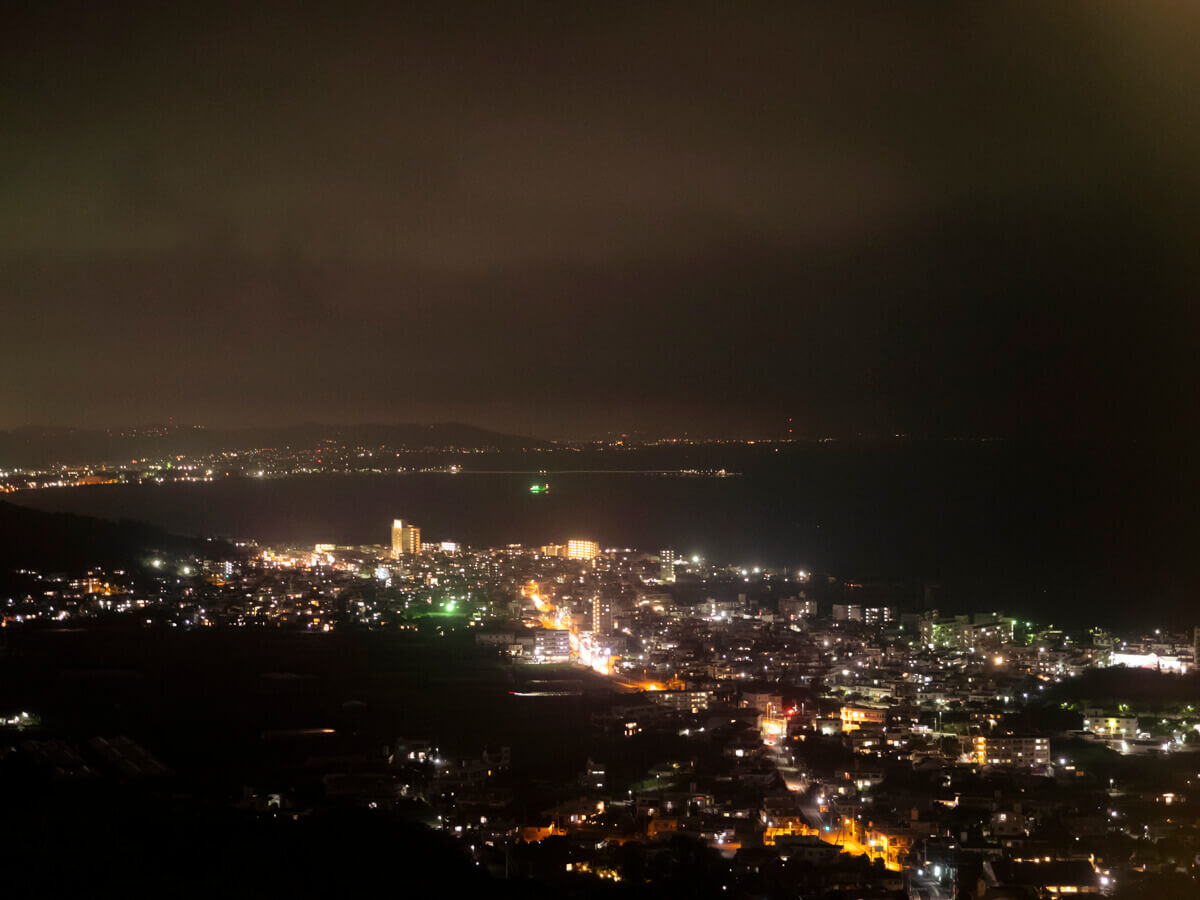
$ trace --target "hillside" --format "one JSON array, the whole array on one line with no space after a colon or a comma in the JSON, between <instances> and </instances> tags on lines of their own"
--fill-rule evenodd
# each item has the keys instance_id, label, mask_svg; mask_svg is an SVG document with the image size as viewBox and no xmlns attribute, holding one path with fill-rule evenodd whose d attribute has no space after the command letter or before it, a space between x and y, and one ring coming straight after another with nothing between
<instances>
[{"instance_id":1,"label":"hillside","mask_svg":"<svg viewBox=\"0 0 1200 900\"><path fill-rule=\"evenodd\" d=\"M22 569L78 575L93 567L138 569L151 549L181 556L221 556L230 549L225 544L176 536L162 529L140 522L125 520L115 522L64 513L44 512L0 501L0 590L12 583L14 570Z\"/></svg>"}]
</instances>

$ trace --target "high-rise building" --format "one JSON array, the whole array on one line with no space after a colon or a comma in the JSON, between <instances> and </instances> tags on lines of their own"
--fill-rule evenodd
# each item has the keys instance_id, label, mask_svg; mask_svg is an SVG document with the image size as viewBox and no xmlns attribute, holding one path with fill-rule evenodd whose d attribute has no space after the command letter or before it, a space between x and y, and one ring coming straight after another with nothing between
<instances>
[{"instance_id":1,"label":"high-rise building","mask_svg":"<svg viewBox=\"0 0 1200 900\"><path fill-rule=\"evenodd\" d=\"M939 613L937 609L929 609L921 614L919 620L917 628L921 645L932 648L934 645L934 627L939 618Z\"/></svg>"},{"instance_id":2,"label":"high-rise building","mask_svg":"<svg viewBox=\"0 0 1200 900\"><path fill-rule=\"evenodd\" d=\"M599 555L599 551L598 544L593 541L573 539L568 541L566 556L568 559L579 560L591 560L595 558Z\"/></svg>"},{"instance_id":3,"label":"high-rise building","mask_svg":"<svg viewBox=\"0 0 1200 900\"><path fill-rule=\"evenodd\" d=\"M664 549L660 551L660 580L666 583L671 583L675 582L675 554L673 549Z\"/></svg>"},{"instance_id":4,"label":"high-rise building","mask_svg":"<svg viewBox=\"0 0 1200 900\"><path fill-rule=\"evenodd\" d=\"M611 598L598 594L593 598L592 621L592 632L597 635L604 636L610 635L613 631L613 604Z\"/></svg>"},{"instance_id":5,"label":"high-rise building","mask_svg":"<svg viewBox=\"0 0 1200 900\"><path fill-rule=\"evenodd\" d=\"M393 558L398 558L404 555L415 554L421 552L420 528L402 519L395 519L392 528L392 550L391 554Z\"/></svg>"}]
</instances>

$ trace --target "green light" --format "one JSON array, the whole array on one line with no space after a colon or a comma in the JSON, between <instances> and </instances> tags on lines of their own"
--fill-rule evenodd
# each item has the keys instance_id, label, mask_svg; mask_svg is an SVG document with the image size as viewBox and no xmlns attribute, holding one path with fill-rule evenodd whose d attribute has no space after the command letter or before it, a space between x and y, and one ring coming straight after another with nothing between
<instances>
[{"instance_id":1,"label":"green light","mask_svg":"<svg viewBox=\"0 0 1200 900\"><path fill-rule=\"evenodd\" d=\"M447 612L453 612L456 605L456 601L451 600L447 603L445 608Z\"/></svg>"},{"instance_id":2,"label":"green light","mask_svg":"<svg viewBox=\"0 0 1200 900\"><path fill-rule=\"evenodd\" d=\"M548 492L550 488L548 484L532 484L529 489L531 494L539 494Z\"/></svg>"}]
</instances>

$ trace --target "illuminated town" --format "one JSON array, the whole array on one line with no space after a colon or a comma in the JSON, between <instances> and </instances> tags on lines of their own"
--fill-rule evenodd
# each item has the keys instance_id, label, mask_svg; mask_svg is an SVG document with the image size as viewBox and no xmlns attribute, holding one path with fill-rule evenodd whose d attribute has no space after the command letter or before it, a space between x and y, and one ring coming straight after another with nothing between
<instances>
[{"instance_id":1,"label":"illuminated town","mask_svg":"<svg viewBox=\"0 0 1200 900\"><path fill-rule=\"evenodd\" d=\"M1200 102L1200 3L456 3L90 3L31 0L4 5L0 93L0 900L11 898L633 900L1200 900Z\"/></svg>"},{"instance_id":2,"label":"illuminated town","mask_svg":"<svg viewBox=\"0 0 1200 900\"><path fill-rule=\"evenodd\" d=\"M624 439L572 442L529 441L528 448L515 444L499 447L477 442L458 446L449 435L434 433L422 441L366 441L352 429L350 439L323 439L297 443L283 429L267 435L274 442L269 446L255 446L251 435L209 435L206 428L173 426L160 429L132 429L122 432L80 432L84 446L75 462L49 461L36 445L28 448L19 441L0 449L29 459L27 465L0 465L0 495L32 490L124 484L149 485L216 482L234 479L266 480L333 475L417 475L491 472L502 466L521 466L544 476L548 459L560 462L567 457L582 457L605 470L624 455L634 461L620 471L694 478L725 478L739 474L726 467L645 469L635 454L660 448L700 447L720 453L724 447L737 449L786 447L797 443L791 439L738 441L707 439L636 440ZM180 454L170 444L187 437L205 445L222 444L209 449ZM550 494L551 484L544 480L529 484L531 495ZM142 454L131 458L114 454L119 449Z\"/></svg>"},{"instance_id":3,"label":"illuminated town","mask_svg":"<svg viewBox=\"0 0 1200 900\"><path fill-rule=\"evenodd\" d=\"M1200 715L1186 693L1197 662L1197 633L1073 631L990 612L954 616L887 603L885 590L798 568L748 567L660 550L611 549L574 535L546 545L480 548L424 539L419 525L397 516L388 544L360 546L265 547L249 543L216 547L211 558L148 553L138 571L95 571L82 580L25 571L28 593L5 600L4 629L132 621L148 633L264 628L277 633L390 633L432 644L432 652L486 666L524 715L563 701L585 710L588 733L576 777L549 792L558 802L532 810L508 768L523 761L482 735L474 757L435 730L399 739L379 735L387 750L352 764L309 762L303 774L324 784L324 798L273 790L250 794L248 815L299 815L333 801L377 809L419 808L429 825L460 840L474 862L499 878L514 871L550 882L651 877L652 861L684 836L712 850L715 878L736 891L783 874L815 889L908 890L949 898L963 880L1034 887L1043 896L1112 891L1136 869L1189 863L1196 846L1194 794ZM2 710L10 732L36 732L43 710ZM1120 695L1120 684L1137 673L1161 683L1161 696ZM49 754L53 741L24 740L21 754ZM349 737L325 727L330 742Z\"/></svg>"}]
</instances>

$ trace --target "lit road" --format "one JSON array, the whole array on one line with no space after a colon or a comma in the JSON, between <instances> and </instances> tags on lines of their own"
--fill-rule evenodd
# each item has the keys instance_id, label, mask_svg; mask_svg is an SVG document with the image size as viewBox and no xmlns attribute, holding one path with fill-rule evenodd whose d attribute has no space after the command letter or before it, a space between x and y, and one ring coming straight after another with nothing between
<instances>
[{"instance_id":1,"label":"lit road","mask_svg":"<svg viewBox=\"0 0 1200 900\"><path fill-rule=\"evenodd\" d=\"M887 861L885 855L878 850L863 844L847 833L848 827L845 819L840 817L834 822L820 812L818 804L808 798L809 783L805 777L790 764L790 759L779 747L767 744L768 755L788 788L794 795L797 809L809 827L815 830L818 837L825 842L838 846L844 851L853 855L865 855L871 859L883 859L887 868L893 871L899 871L900 867ZM929 894L931 900L938 900L939 895ZM825 830L828 824L833 830Z\"/></svg>"}]
</instances>

